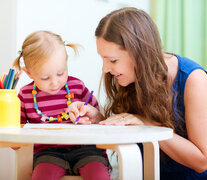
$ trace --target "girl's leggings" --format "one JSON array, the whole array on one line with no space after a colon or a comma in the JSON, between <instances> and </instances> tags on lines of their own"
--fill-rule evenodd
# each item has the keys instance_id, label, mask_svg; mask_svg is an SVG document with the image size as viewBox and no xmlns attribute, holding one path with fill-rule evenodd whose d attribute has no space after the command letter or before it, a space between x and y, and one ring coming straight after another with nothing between
<instances>
[{"instance_id":1,"label":"girl's leggings","mask_svg":"<svg viewBox=\"0 0 207 180\"><path fill-rule=\"evenodd\" d=\"M32 180L58 180L64 176L65 176L66 172L67 171L63 168L53 164L49 163L41 163L37 165L33 171L32 178ZM93 161L85 165L80 168L79 169L80 176L85 180L110 180L110 175L108 171L108 168L102 163L97 161Z\"/></svg>"}]
</instances>

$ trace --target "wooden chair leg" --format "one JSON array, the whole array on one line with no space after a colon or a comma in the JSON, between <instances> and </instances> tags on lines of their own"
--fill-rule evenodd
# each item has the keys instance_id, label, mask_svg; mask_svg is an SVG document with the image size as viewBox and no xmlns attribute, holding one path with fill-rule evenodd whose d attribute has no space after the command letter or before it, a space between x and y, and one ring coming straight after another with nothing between
<instances>
[{"instance_id":1,"label":"wooden chair leg","mask_svg":"<svg viewBox=\"0 0 207 180\"><path fill-rule=\"evenodd\" d=\"M8 148L3 147L5 148L0 148L0 179L5 180L14 180L14 165L15 153L12 149L7 147Z\"/></svg>"},{"instance_id":2,"label":"wooden chair leg","mask_svg":"<svg viewBox=\"0 0 207 180\"><path fill-rule=\"evenodd\" d=\"M15 180L30 180L32 175L33 165L33 145L29 145L31 146L26 146L22 147L19 149L15 150ZM65 176L60 180L83 180L82 177L78 176Z\"/></svg>"},{"instance_id":3,"label":"wooden chair leg","mask_svg":"<svg viewBox=\"0 0 207 180\"><path fill-rule=\"evenodd\" d=\"M16 150L15 151L15 180L30 180L32 175L33 165L33 145L27 145L29 146L24 146Z\"/></svg>"},{"instance_id":4,"label":"wooden chair leg","mask_svg":"<svg viewBox=\"0 0 207 180\"><path fill-rule=\"evenodd\" d=\"M159 151L159 146L158 142L146 142L148 143L143 143L144 157L144 179L149 180L159 180L160 178L160 168Z\"/></svg>"},{"instance_id":5,"label":"wooden chair leg","mask_svg":"<svg viewBox=\"0 0 207 180\"><path fill-rule=\"evenodd\" d=\"M137 179L142 180L143 175L142 170L142 158L140 150L137 144L122 144L120 145L97 145L96 144L97 148L107 149L111 149L117 152L118 155L119 173L120 180Z\"/></svg>"}]
</instances>

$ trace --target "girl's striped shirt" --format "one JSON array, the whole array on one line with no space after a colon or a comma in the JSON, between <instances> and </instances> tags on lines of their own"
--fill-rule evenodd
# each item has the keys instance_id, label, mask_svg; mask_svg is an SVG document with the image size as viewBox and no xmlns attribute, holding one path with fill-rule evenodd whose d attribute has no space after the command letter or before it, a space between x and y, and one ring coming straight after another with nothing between
<instances>
[{"instance_id":1,"label":"girl's striped shirt","mask_svg":"<svg viewBox=\"0 0 207 180\"><path fill-rule=\"evenodd\" d=\"M64 87L56 94L52 95L48 93L42 91L37 88L39 87L36 88L37 92L37 104L40 111L48 116L56 117L64 112L64 108L68 107L67 106L67 101L66 97L67 93L65 87ZM34 102L32 93L34 82L29 83L31 84L26 85L20 89L18 96L21 102L21 124L30 123L59 123L56 121L47 121L45 122L41 120L41 116L38 114L34 108ZM81 101L85 102L87 99L90 93L90 91L85 87L84 83L80 80L74 77L70 76L68 76L68 78L67 82L70 93L74 93L74 98L70 100L73 102L77 101ZM50 147L70 147L74 145L67 145L53 144L49 145L45 144L35 144L34 147L34 153L41 151ZM98 109L99 109L97 100L93 95L88 103L90 104ZM66 120L65 121L64 118L62 123L71 123L70 119Z\"/></svg>"},{"instance_id":2,"label":"girl's striped shirt","mask_svg":"<svg viewBox=\"0 0 207 180\"><path fill-rule=\"evenodd\" d=\"M65 87L64 87L56 94L52 95L46 92L40 91L37 86L37 97L36 97L39 110L44 114L51 117L56 117L62 113L67 106L67 101L66 97L67 93ZM21 124L24 124L28 122L31 123L43 123L43 121L41 121L41 117L36 111L34 108L34 102L32 93L34 82L31 82L31 83L27 85L20 89L18 96L21 102ZM76 101L81 101L85 102L90 94L89 90L85 86L83 82L75 77L69 76L67 82L70 93L74 93L74 98L70 100L73 102ZM93 95L88 103L90 104L98 109L98 104L96 99ZM63 120L64 123L69 122L71 121L69 120ZM57 121L50 121L52 122L47 121L50 123L57 123Z\"/></svg>"}]
</instances>

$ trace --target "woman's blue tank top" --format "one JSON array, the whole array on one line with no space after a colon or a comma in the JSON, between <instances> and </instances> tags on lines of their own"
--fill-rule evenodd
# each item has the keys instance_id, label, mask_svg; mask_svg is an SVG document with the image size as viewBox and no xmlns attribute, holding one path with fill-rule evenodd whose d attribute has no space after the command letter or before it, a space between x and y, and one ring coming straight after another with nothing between
<instances>
[{"instance_id":1,"label":"woman's blue tank top","mask_svg":"<svg viewBox=\"0 0 207 180\"><path fill-rule=\"evenodd\" d=\"M188 76L189 78L190 73L197 69L201 69L205 71L206 72L200 65L193 61L187 58L179 56L180 55L174 55L177 57L178 61L178 70L177 75L175 81L173 85L172 92L174 95L174 108L176 117L177 117L174 125L175 127L175 132L181 136L188 139L186 130L185 119L184 93L185 87L185 86ZM161 180L203 180L207 180L207 170L203 173L198 173L195 171L176 162L167 156L161 156L160 167L161 172L160 174Z\"/></svg>"}]
</instances>

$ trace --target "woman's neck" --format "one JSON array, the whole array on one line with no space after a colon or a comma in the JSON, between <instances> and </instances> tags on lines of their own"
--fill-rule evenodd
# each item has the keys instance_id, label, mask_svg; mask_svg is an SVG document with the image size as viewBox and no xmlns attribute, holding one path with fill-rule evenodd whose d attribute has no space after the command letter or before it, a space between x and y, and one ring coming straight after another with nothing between
<instances>
[{"instance_id":1,"label":"woman's neck","mask_svg":"<svg viewBox=\"0 0 207 180\"><path fill-rule=\"evenodd\" d=\"M176 56L172 54L166 54L165 52L164 57L164 59L166 64L168 68L168 80L170 88L172 88L177 75L178 69L178 60Z\"/></svg>"}]
</instances>

